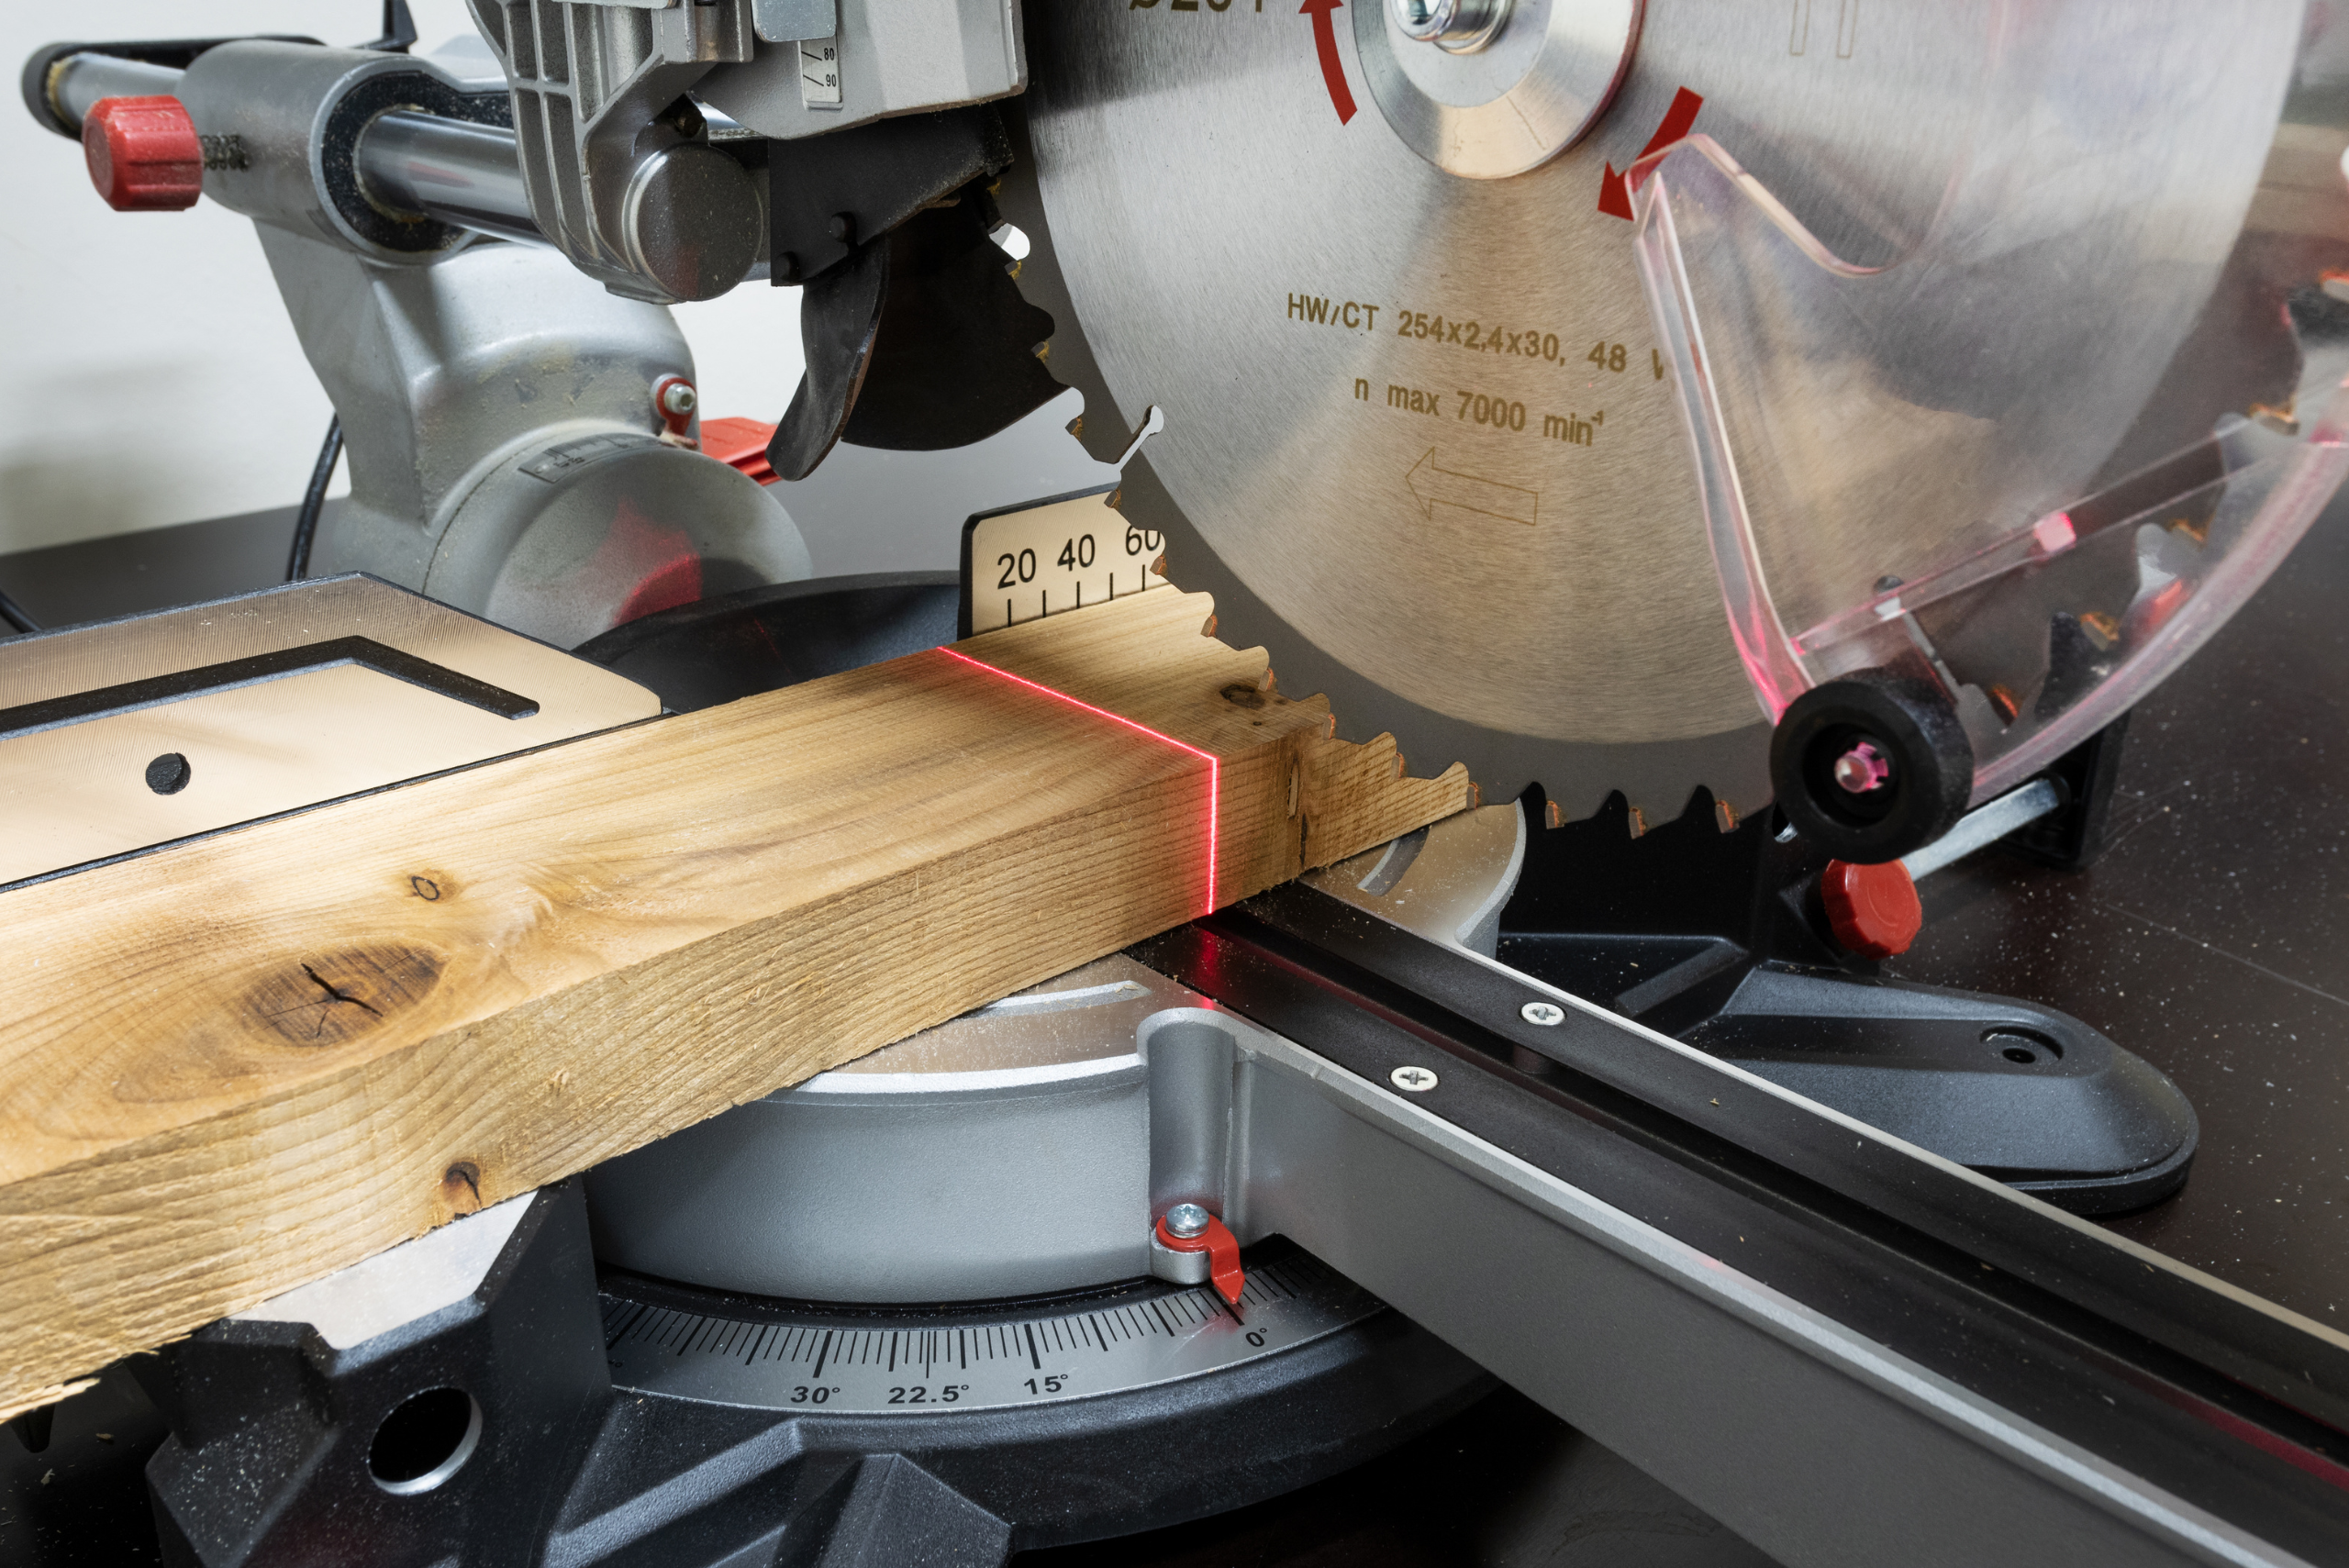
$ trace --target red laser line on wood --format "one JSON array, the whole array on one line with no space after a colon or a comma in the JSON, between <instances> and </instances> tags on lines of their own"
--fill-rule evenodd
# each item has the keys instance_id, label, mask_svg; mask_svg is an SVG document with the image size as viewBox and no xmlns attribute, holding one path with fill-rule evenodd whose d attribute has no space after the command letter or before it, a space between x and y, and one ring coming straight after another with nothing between
<instances>
[{"instance_id":1,"label":"red laser line on wood","mask_svg":"<svg viewBox=\"0 0 2349 1568\"><path fill-rule=\"evenodd\" d=\"M1217 867L1219 834L1219 759L1216 754L1186 743L1129 718L943 646L936 651L972 666L1133 730L1208 762L1209 784L1206 913L1212 914L1217 906Z\"/></svg>"}]
</instances>

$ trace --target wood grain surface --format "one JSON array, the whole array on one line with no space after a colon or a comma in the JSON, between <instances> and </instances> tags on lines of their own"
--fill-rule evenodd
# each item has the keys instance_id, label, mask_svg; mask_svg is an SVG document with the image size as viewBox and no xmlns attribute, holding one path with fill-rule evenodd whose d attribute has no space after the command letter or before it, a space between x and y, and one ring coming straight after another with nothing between
<instances>
[{"instance_id":1,"label":"wood grain surface","mask_svg":"<svg viewBox=\"0 0 2349 1568\"><path fill-rule=\"evenodd\" d=\"M488 1204L554 1180L1195 917L1207 908L1210 841L1216 901L1225 904L1464 807L1473 794L1462 770L1410 780L1389 742L1336 742L1325 704L1282 697L1262 660L1201 636L1208 599L1162 591L993 633L941 650L355 799L0 895L0 1416L59 1396L66 1383Z\"/></svg>"}]
</instances>

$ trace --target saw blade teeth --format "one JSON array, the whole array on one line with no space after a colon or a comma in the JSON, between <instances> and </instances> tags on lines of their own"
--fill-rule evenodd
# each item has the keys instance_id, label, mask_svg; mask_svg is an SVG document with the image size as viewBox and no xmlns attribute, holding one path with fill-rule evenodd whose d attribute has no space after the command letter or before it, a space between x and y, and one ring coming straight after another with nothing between
<instances>
[{"instance_id":1,"label":"saw blade teeth","mask_svg":"<svg viewBox=\"0 0 2349 1568\"><path fill-rule=\"evenodd\" d=\"M1365 684L1340 692L1320 677L1321 656L1220 572L1184 573L1184 560L1196 551L1169 551L1170 581L1186 590L1217 595L1210 634L1232 647L1264 653L1268 684L1275 668L1290 671L1285 686L1293 700L1320 695L1330 703L1329 736L1363 745L1392 737L1400 770L1408 757L1423 758L1429 776L1456 761L1467 765L1480 801L1497 802L1522 797L1530 787L1540 786L1545 798L1536 819L1552 828L1602 816L1618 796L1625 802L1628 832L1635 838L1698 809L1723 833L1730 832L1771 802L1766 769L1768 727L1760 724L1714 739L1709 750L1659 757L1647 748L1591 747L1519 737L1496 738L1419 710Z\"/></svg>"}]
</instances>

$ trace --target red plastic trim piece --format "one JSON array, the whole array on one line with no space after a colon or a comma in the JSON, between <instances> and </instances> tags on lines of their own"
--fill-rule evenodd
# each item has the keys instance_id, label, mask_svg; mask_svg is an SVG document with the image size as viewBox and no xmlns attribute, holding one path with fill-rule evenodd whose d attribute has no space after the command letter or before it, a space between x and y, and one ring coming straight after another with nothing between
<instances>
[{"instance_id":1,"label":"red plastic trim piece","mask_svg":"<svg viewBox=\"0 0 2349 1568\"><path fill-rule=\"evenodd\" d=\"M1863 865L1831 860L1821 877L1821 899L1834 937L1850 951L1870 959L1887 959L1906 951L1922 927L1921 905L1908 870L1898 862Z\"/></svg>"},{"instance_id":2,"label":"red plastic trim piece","mask_svg":"<svg viewBox=\"0 0 2349 1568\"><path fill-rule=\"evenodd\" d=\"M1181 1239L1169 1233L1163 1215L1154 1228L1158 1242L1170 1250L1182 1252L1207 1251L1209 1255L1211 1282L1229 1305L1238 1307L1245 1283L1237 1240L1219 1218L1210 1215L1207 1229L1199 1236Z\"/></svg>"},{"instance_id":3,"label":"red plastic trim piece","mask_svg":"<svg viewBox=\"0 0 2349 1568\"><path fill-rule=\"evenodd\" d=\"M183 210L195 205L202 194L204 158L201 143L186 108L175 96L156 95L104 99L92 106L83 124L82 139L90 177L101 196L117 211Z\"/></svg>"},{"instance_id":4,"label":"red plastic trim piece","mask_svg":"<svg viewBox=\"0 0 2349 1568\"><path fill-rule=\"evenodd\" d=\"M739 470L763 485L775 483L776 476L765 454L777 426L738 417L703 419L701 427L701 451Z\"/></svg>"}]
</instances>

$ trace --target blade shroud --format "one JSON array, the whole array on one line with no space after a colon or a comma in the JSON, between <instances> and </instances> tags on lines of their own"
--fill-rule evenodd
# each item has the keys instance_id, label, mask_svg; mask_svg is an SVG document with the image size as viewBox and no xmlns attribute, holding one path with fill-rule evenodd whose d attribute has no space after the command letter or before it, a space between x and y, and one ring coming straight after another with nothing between
<instances>
[{"instance_id":1,"label":"blade shroud","mask_svg":"<svg viewBox=\"0 0 2349 1568\"><path fill-rule=\"evenodd\" d=\"M2010 526L1991 484L2018 398L2060 399L2051 371L2154 387L2212 287L2251 192L2221 187L2162 228L2113 221L2146 198L2144 172L2196 145L2266 139L2273 106L2199 103L2163 77L2250 24L2184 5L2075 4L2022 29L1999 0L1871 6L1861 31L1850 0L1763 7L1729 0L1650 0L1631 64L1602 121L1576 145L1528 173L1488 181L1446 174L1405 148L1378 106L1408 87L1394 60L1402 40L1377 0L1358 0L1339 21L1341 59L1362 108L1341 122L1316 56L1310 17L1289 7L1044 0L1028 11L1034 78L1003 210L1035 243L1019 282L1058 320L1050 365L1087 395L1093 450L1106 456L1153 403L1169 424L1129 471L1120 509L1165 536L1172 579L1214 595L1225 640L1264 644L1288 689L1326 691L1345 726L1389 732L1426 766L1464 761L1492 800L1538 782L1571 818L1621 789L1650 821L1671 817L1700 785L1742 817L1767 803L1767 725L1726 629L1687 444L1633 265L1631 224L1599 210L1603 177L1634 160L1684 86L1704 95L1698 121L1843 261L1883 268L1917 252L1959 189L2011 191L2009 230L1977 242L2009 286L1934 317L1936 338L1890 355L1909 380L1972 336L2041 348L1956 378L1947 440L1932 450L1845 451L1837 478L1985 489L1978 517L1943 505L1929 528L1890 507L1879 528L1818 544L1805 572L1865 586L1893 568L1949 556ZM2107 431L2064 425L2053 465L2082 494L2124 440L2127 420ZM1883 395L1884 367L1863 366L1858 396ZM2186 226L2218 239L2180 249ZM2025 135L2032 110L2063 111Z\"/></svg>"}]
</instances>

